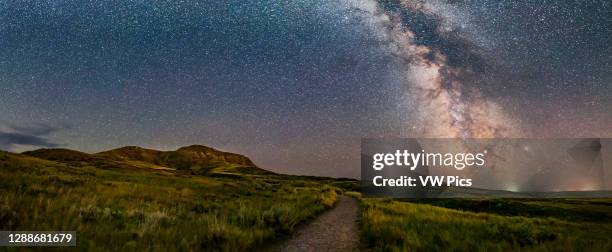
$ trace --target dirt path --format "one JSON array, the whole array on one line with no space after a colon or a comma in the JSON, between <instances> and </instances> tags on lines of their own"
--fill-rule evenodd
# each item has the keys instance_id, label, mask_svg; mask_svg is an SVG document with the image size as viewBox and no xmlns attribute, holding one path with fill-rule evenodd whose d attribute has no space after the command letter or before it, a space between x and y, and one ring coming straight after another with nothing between
<instances>
[{"instance_id":1,"label":"dirt path","mask_svg":"<svg viewBox=\"0 0 612 252\"><path fill-rule=\"evenodd\" d=\"M358 218L359 206L355 199L345 196L340 196L334 208L325 212L308 224L298 229L292 237L269 250L271 251L355 251L359 250L359 235Z\"/></svg>"}]
</instances>

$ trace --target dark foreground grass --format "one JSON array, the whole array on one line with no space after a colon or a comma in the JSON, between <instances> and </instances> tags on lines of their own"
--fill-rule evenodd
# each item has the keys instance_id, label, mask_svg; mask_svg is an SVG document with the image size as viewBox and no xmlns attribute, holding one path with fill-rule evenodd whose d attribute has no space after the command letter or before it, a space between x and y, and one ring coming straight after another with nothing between
<instances>
[{"instance_id":1,"label":"dark foreground grass","mask_svg":"<svg viewBox=\"0 0 612 252\"><path fill-rule=\"evenodd\" d=\"M550 200L529 200L517 207L521 200L512 199L505 205L516 208L506 211L500 211L505 215L494 214L494 209L484 207L478 208L473 205L480 202L453 200L428 200L426 204L383 199L362 199L362 240L365 246L375 251L518 251L612 251L612 225L605 219L611 208L606 205L607 200L573 200L569 202ZM487 213L463 211L435 206L436 202L443 205L472 210L486 209ZM547 212L556 217L559 211L575 215L562 218L547 217ZM504 199L499 199L494 202L500 210L503 209ZM600 215L603 219L597 221L594 215ZM520 215L524 212L528 217Z\"/></svg>"},{"instance_id":2,"label":"dark foreground grass","mask_svg":"<svg viewBox=\"0 0 612 252\"><path fill-rule=\"evenodd\" d=\"M277 175L251 175L229 174L225 176L194 176L170 172L132 169L101 169L91 166L75 166L0 152L0 230L76 230L79 250L181 251L228 251L249 250L279 235L291 232L297 224L312 217L333 205L336 199L336 188L327 185L329 181L317 181Z\"/></svg>"},{"instance_id":3,"label":"dark foreground grass","mask_svg":"<svg viewBox=\"0 0 612 252\"><path fill-rule=\"evenodd\" d=\"M498 198L486 199L452 199L430 199L408 200L408 202L427 204L460 210L475 212L486 212L500 215L509 216L542 217L548 217L575 222L587 222L612 223L612 199L565 199L561 198L539 199L517 199L513 198L503 199Z\"/></svg>"}]
</instances>

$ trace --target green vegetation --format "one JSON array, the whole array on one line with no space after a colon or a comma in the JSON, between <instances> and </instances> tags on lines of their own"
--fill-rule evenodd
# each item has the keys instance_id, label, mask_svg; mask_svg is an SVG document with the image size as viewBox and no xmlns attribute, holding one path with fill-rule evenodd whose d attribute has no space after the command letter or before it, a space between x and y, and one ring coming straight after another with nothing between
<instances>
[{"instance_id":1,"label":"green vegetation","mask_svg":"<svg viewBox=\"0 0 612 252\"><path fill-rule=\"evenodd\" d=\"M609 215L612 210L612 200L601 199L595 200L536 200L504 199L484 200L435 199L406 202L388 199L364 199L362 201L362 243L374 251L444 251L448 250L465 251L506 251L510 250L565 251L612 251L611 225ZM440 206L469 210L465 211L446 208Z\"/></svg>"},{"instance_id":2,"label":"green vegetation","mask_svg":"<svg viewBox=\"0 0 612 252\"><path fill-rule=\"evenodd\" d=\"M552 251L565 250L612 251L612 199L439 199L401 200L362 198L355 180L277 174L258 168L246 157L236 154L221 152L204 146L190 146L174 151L165 152L134 147L127 147L96 154L90 154L63 149L47 149L19 154L0 152L0 230L77 230L78 249L87 250L170 251L243 251L263 247L267 242L292 232L297 225L332 207L336 201L337 194L342 193L360 200L362 208L361 233L363 247L373 251L492 251L525 250Z\"/></svg>"},{"instance_id":3,"label":"green vegetation","mask_svg":"<svg viewBox=\"0 0 612 252\"><path fill-rule=\"evenodd\" d=\"M172 162L165 159L158 163L150 163L152 159L142 159L110 157L108 153L93 155L65 150L48 150L29 153L26 155L0 152L0 230L77 230L78 247L84 250L183 251L206 250L228 251L245 250L261 245L269 240L292 231L296 225L333 206L339 186L349 182L332 179L289 176L274 174L255 167L241 165L244 159L236 158L237 162L206 157L196 160L196 153L182 161L180 169L171 166ZM205 173L197 172L204 166L208 167ZM148 158L156 157L147 151Z\"/></svg>"},{"instance_id":4,"label":"green vegetation","mask_svg":"<svg viewBox=\"0 0 612 252\"><path fill-rule=\"evenodd\" d=\"M411 200L408 202L427 204L465 211L494 213L499 215L510 216L541 217L545 218L550 217L567 221L584 222L612 223L612 199L564 199L560 198L544 199L516 199L512 198L506 199L492 198L494 199L427 199Z\"/></svg>"}]
</instances>

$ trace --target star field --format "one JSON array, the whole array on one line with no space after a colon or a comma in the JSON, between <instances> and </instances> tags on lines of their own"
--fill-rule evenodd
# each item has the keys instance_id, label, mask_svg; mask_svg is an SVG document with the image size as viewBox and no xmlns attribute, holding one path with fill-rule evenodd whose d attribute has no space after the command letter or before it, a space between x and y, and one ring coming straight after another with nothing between
<instances>
[{"instance_id":1,"label":"star field","mask_svg":"<svg viewBox=\"0 0 612 252\"><path fill-rule=\"evenodd\" d=\"M406 82L410 77L403 59L389 49L389 28L369 21L372 13L362 11L373 4L388 16L398 16L402 27L414 34L414 44L445 56L445 66L462 71L457 77L467 98L474 92L504 108L505 119L521 127L521 135L543 137L611 137L612 79L612 8L607 1L571 1L562 3L535 1L372 1L343 0L335 1L124 1L41 1L0 3L0 148L18 151L41 147L63 147L93 152L129 145L166 149L193 144L202 144L247 155L264 168L284 173L356 177L359 172L359 142L362 137L420 136L418 131L421 114L414 112L419 105Z\"/></svg>"}]
</instances>

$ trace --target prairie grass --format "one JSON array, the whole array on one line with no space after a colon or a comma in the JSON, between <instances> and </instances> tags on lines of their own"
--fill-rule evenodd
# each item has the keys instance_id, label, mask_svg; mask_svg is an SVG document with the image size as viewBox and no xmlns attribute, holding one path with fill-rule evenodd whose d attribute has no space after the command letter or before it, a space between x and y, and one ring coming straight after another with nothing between
<instances>
[{"instance_id":1,"label":"prairie grass","mask_svg":"<svg viewBox=\"0 0 612 252\"><path fill-rule=\"evenodd\" d=\"M450 250L459 251L533 251L612 251L612 240L609 235L612 231L612 225L605 222L572 222L555 218L545 217L504 216L490 213L467 212L425 204L406 202L388 199L364 199L362 201L362 241L366 247L374 251L446 251Z\"/></svg>"},{"instance_id":2,"label":"prairie grass","mask_svg":"<svg viewBox=\"0 0 612 252\"><path fill-rule=\"evenodd\" d=\"M296 225L333 206L336 199L336 187L332 186L325 180L318 181L288 176L234 174L230 177L194 176L163 171L130 169L102 169L92 166L74 166L17 155L0 152L0 230L77 230L78 249L85 250L172 251L242 251L254 248L277 236L291 232Z\"/></svg>"},{"instance_id":3,"label":"prairie grass","mask_svg":"<svg viewBox=\"0 0 612 252\"><path fill-rule=\"evenodd\" d=\"M361 200L362 198L362 196L360 192L350 191L345 193L346 196L352 197L356 199Z\"/></svg>"}]
</instances>

